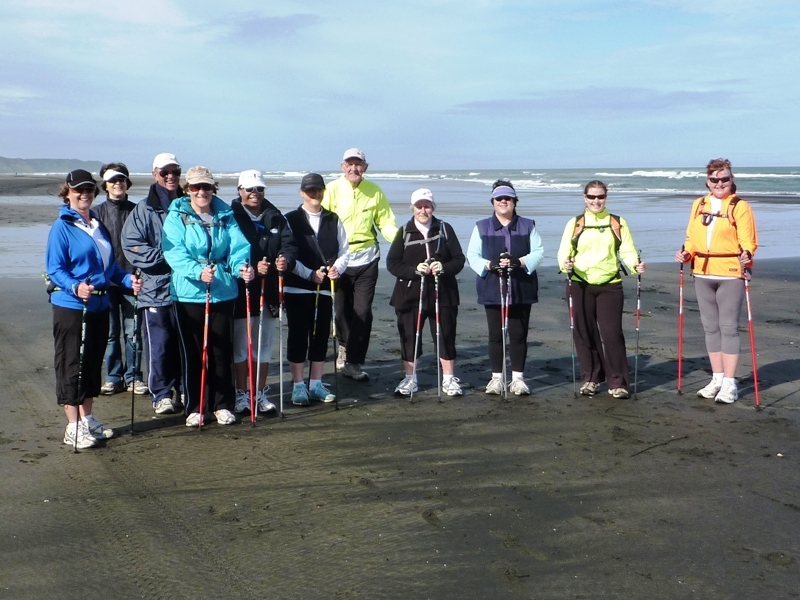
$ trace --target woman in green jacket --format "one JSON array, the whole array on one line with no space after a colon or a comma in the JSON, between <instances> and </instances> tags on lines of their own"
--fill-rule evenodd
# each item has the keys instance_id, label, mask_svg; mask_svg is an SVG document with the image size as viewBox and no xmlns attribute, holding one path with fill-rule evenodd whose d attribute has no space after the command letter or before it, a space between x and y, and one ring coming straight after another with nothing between
<instances>
[{"instance_id":1,"label":"woman in green jacket","mask_svg":"<svg viewBox=\"0 0 800 600\"><path fill-rule=\"evenodd\" d=\"M625 272L624 265L632 272L644 273L647 265L639 260L629 228L625 219L610 214L606 209L607 185L595 179L586 185L584 190L585 212L569 220L564 231L558 253L558 262L562 271L569 274L568 293L571 297L574 310L574 325L573 336L582 376L581 395L592 396L599 392L600 383L607 381L609 394L616 398L628 398L629 376L625 342L622 326L622 315L624 298L620 271Z\"/></svg>"}]
</instances>

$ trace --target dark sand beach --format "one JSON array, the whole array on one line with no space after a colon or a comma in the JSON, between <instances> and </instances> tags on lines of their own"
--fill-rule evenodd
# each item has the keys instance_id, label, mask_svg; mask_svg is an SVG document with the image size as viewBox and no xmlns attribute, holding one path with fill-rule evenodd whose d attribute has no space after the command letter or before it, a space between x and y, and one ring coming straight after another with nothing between
<instances>
[{"instance_id":1,"label":"dark sand beach","mask_svg":"<svg viewBox=\"0 0 800 600\"><path fill-rule=\"evenodd\" d=\"M541 302L533 308L526 375L533 394L504 401L481 392L488 378L483 310L475 304L474 275L462 272L456 375L469 386L464 396L437 401L430 339L419 367L421 392L412 403L391 394L402 375L393 310L387 305L394 279L382 271L375 303L376 314L368 364L369 384L340 380L341 411L320 403L303 409L286 404L285 416L227 427L186 428L180 416L154 417L148 397L136 396L134 436L130 435L130 394L99 398L95 412L118 433L105 447L74 454L62 442L65 417L55 404L51 312L40 280L3 278L0 288L0 473L0 598L220 598L389 599L800 598L800 312L798 305L800 259L758 260L752 285L762 410L755 411L746 317L741 320L740 402L720 406L694 395L709 376L693 285L687 277L684 395L676 395L677 264L653 265L643 277L638 399L614 400L604 392L591 399L573 397L569 329L563 279L553 268L541 269ZM627 278L625 326L632 374L635 346L635 278ZM333 385L332 363L328 362L325 379Z\"/></svg>"}]
</instances>

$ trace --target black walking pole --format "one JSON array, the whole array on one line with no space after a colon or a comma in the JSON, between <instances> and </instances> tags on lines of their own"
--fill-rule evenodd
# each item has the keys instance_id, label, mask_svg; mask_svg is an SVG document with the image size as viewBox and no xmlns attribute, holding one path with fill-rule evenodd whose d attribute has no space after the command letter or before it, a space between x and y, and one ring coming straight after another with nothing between
<instances>
[{"instance_id":1,"label":"black walking pole","mask_svg":"<svg viewBox=\"0 0 800 600\"><path fill-rule=\"evenodd\" d=\"M84 359L86 336L86 317L88 298L83 301L81 323L81 337L79 353L78 392L79 400L82 393L83 382L82 384L83 374ZM77 446L78 440L79 425L81 420L80 409L81 404L76 406L76 413L75 434L73 448L73 453L79 453ZM91 285L91 278L87 277L85 281L86 286Z\"/></svg>"},{"instance_id":2,"label":"black walking pole","mask_svg":"<svg viewBox=\"0 0 800 600\"><path fill-rule=\"evenodd\" d=\"M641 273L637 272L637 294L636 317L635 323L636 327L635 361L634 388L634 399L638 399L637 395L638 391L638 366L639 348L640 326L641 287ZM641 264L641 250L637 254L639 262Z\"/></svg>"},{"instance_id":3,"label":"black walking pole","mask_svg":"<svg viewBox=\"0 0 800 600\"><path fill-rule=\"evenodd\" d=\"M138 302L138 294L134 293L133 310L133 350L134 372L134 381L131 392L131 436L135 435L134 426L135 387L136 360L138 352L138 322L137 318ZM140 269L136 269L134 274L137 279L139 279L141 275Z\"/></svg>"}]
</instances>

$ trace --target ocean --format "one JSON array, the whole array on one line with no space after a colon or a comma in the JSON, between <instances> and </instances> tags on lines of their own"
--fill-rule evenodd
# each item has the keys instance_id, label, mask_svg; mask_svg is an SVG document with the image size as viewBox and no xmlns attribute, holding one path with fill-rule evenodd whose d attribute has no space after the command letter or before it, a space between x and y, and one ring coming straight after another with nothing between
<instances>
[{"instance_id":1,"label":"ocean","mask_svg":"<svg viewBox=\"0 0 800 600\"><path fill-rule=\"evenodd\" d=\"M557 249L567 220L583 211L582 189L587 182L598 178L609 186L608 210L627 219L643 260L650 262L669 262L683 242L685 229L693 199L704 194L705 171L701 169L679 168L652 169L575 169L400 171L369 170L366 176L381 185L390 201L399 225L410 218L409 198L414 190L423 187L431 189L437 202L436 216L451 223L465 250L476 221L491 214L490 194L492 182L499 178L511 179L518 192L518 214L535 219L545 248L544 266L555 266ZM757 258L800 257L800 229L796 223L800 214L800 168L762 168L734 169L739 195L751 203L755 214L759 239ZM48 226L0 227L0 253L8 266L3 276L27 276L34 270L41 270ZM303 172L265 171L268 198L283 212L299 206L298 185ZM229 202L236 194L236 172L214 173L220 183L220 197ZM62 202L56 197L0 197L0 202L27 203L53 203L54 209ZM130 195L134 202L146 194L146 186L139 185L131 189ZM339 177L339 171L320 171L326 181ZM148 179L150 173L140 173L135 179ZM381 239L383 254L389 245Z\"/></svg>"}]
</instances>

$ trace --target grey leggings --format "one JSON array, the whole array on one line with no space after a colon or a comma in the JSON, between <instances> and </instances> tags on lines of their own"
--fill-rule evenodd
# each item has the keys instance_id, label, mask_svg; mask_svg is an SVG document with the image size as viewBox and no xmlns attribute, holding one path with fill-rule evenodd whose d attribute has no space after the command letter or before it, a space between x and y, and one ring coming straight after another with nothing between
<instances>
[{"instance_id":1,"label":"grey leggings","mask_svg":"<svg viewBox=\"0 0 800 600\"><path fill-rule=\"evenodd\" d=\"M744 298L744 279L726 279L722 280L695 277L695 289L703 327L705 332L706 349L710 353L721 352L725 354L738 355L740 351L740 342L738 330L739 319Z\"/></svg>"}]
</instances>

